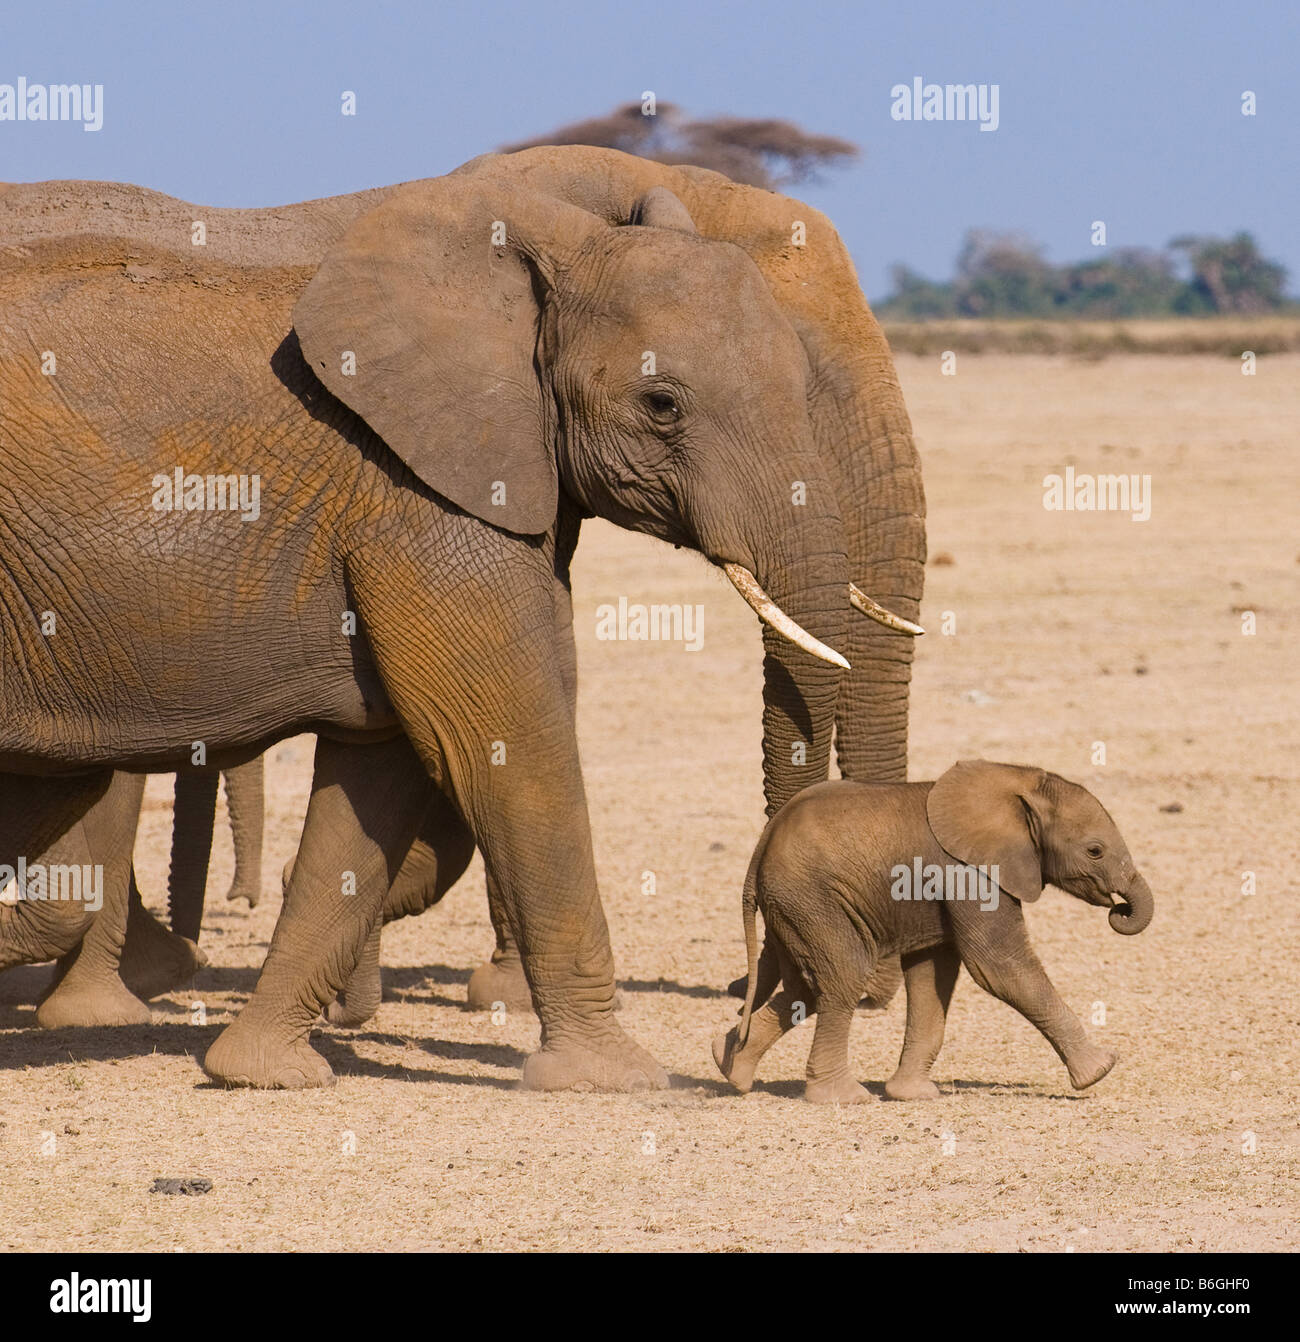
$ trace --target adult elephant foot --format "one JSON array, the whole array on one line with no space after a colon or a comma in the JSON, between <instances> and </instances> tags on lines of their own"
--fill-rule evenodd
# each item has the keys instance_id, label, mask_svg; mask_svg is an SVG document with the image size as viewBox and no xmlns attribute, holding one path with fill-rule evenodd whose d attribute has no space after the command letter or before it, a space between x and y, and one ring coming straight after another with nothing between
<instances>
[{"instance_id":1,"label":"adult elephant foot","mask_svg":"<svg viewBox=\"0 0 1300 1342\"><path fill-rule=\"evenodd\" d=\"M549 1091L608 1092L631 1092L668 1088L668 1074L649 1053L638 1045L616 1025L612 1025L597 1037L551 1039L525 1061L521 1085L526 1089Z\"/></svg>"},{"instance_id":2,"label":"adult elephant foot","mask_svg":"<svg viewBox=\"0 0 1300 1342\"><path fill-rule=\"evenodd\" d=\"M81 980L74 972L64 977L45 998L36 1012L37 1023L44 1028L115 1026L149 1024L151 1017L148 1006L130 991L116 976L97 978L92 981Z\"/></svg>"},{"instance_id":3,"label":"adult elephant foot","mask_svg":"<svg viewBox=\"0 0 1300 1342\"><path fill-rule=\"evenodd\" d=\"M133 898L129 913L126 939L120 963L120 977L130 991L145 1001L188 985L200 969L208 964L208 957L194 942L167 929Z\"/></svg>"},{"instance_id":4,"label":"adult elephant foot","mask_svg":"<svg viewBox=\"0 0 1300 1342\"><path fill-rule=\"evenodd\" d=\"M533 1006L532 997L519 955L513 949L507 952L498 952L488 961L478 966L472 974L468 985L466 1007L472 1011L494 1011L501 1003L507 1012L532 1012Z\"/></svg>"},{"instance_id":5,"label":"adult elephant foot","mask_svg":"<svg viewBox=\"0 0 1300 1342\"><path fill-rule=\"evenodd\" d=\"M897 1101L931 1100L941 1098L941 1092L938 1086L925 1074L916 1074L897 1072L884 1083L884 1092L887 1099Z\"/></svg>"},{"instance_id":6,"label":"adult elephant foot","mask_svg":"<svg viewBox=\"0 0 1300 1342\"><path fill-rule=\"evenodd\" d=\"M333 1085L336 1079L328 1063L304 1038L287 1039L255 1024L246 1024L243 1015L221 1033L209 1049L202 1064L205 1072L211 1079L228 1087L298 1090Z\"/></svg>"}]
</instances>

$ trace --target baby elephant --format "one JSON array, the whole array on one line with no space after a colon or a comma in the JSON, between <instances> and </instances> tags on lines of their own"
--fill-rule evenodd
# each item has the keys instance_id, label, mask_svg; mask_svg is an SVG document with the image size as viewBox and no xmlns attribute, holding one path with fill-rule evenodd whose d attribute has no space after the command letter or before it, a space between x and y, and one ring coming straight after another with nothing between
<instances>
[{"instance_id":1,"label":"baby elephant","mask_svg":"<svg viewBox=\"0 0 1300 1342\"><path fill-rule=\"evenodd\" d=\"M761 1056L790 1027L816 1012L817 1022L806 1074L805 1097L812 1102L856 1103L871 1098L849 1070L848 1043L854 1009L879 958L894 952L902 957L907 998L906 1033L898 1068L884 1087L889 1099L937 1098L929 1073L940 1047L960 961L983 989L1020 1010L1046 1037L1064 1062L1075 1089L1090 1087L1108 1073L1118 1056L1091 1043L1079 1021L1061 1000L1030 945L1021 905L1038 899L1046 883L1109 911L1114 930L1132 935L1148 927L1154 899L1110 816L1087 789L1039 769L976 760L957 763L935 783L883 784L836 781L812 786L793 799L769 822L751 861L744 886L743 907L749 973L741 1024L714 1040L717 1066L740 1092L749 1092ZM767 938L761 960L757 954L755 908L763 911Z\"/></svg>"}]
</instances>

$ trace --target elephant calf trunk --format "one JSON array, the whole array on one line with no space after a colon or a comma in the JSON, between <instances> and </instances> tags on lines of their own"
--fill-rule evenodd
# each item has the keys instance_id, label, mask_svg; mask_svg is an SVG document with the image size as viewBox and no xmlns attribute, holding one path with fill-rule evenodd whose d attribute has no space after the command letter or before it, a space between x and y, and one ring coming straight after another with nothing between
<instances>
[{"instance_id":1,"label":"elephant calf trunk","mask_svg":"<svg viewBox=\"0 0 1300 1342\"><path fill-rule=\"evenodd\" d=\"M1124 935L1134 935L1143 931L1151 922L1154 912L1154 902L1152 893L1145 879L1139 874L1135 874L1124 896L1124 902L1113 907L1108 916L1111 927L1117 932Z\"/></svg>"}]
</instances>

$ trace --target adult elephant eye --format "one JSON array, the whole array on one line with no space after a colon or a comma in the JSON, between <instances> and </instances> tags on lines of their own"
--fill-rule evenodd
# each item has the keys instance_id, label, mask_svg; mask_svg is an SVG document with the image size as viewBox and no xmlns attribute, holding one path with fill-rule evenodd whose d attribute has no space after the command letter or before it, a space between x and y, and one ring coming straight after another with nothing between
<instances>
[{"instance_id":1,"label":"adult elephant eye","mask_svg":"<svg viewBox=\"0 0 1300 1342\"><path fill-rule=\"evenodd\" d=\"M651 391L646 394L644 399L647 407L656 419L667 421L675 420L679 416L680 412L676 398L669 392L663 391Z\"/></svg>"}]
</instances>

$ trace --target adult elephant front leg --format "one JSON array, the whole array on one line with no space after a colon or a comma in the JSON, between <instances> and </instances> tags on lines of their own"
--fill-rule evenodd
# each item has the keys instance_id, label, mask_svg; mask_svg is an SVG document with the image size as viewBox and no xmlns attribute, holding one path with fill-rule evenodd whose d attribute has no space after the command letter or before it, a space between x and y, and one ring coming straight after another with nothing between
<instances>
[{"instance_id":1,"label":"adult elephant front leg","mask_svg":"<svg viewBox=\"0 0 1300 1342\"><path fill-rule=\"evenodd\" d=\"M237 1020L216 1039L203 1062L207 1074L229 1085L295 1089L332 1083L333 1074L327 1062L307 1042L319 1014L344 987L381 916L383 900L400 867L428 801L428 776L407 739L401 737L372 746L345 745L322 738L318 741L312 791L297 860L257 989Z\"/></svg>"},{"instance_id":2,"label":"adult elephant front leg","mask_svg":"<svg viewBox=\"0 0 1300 1342\"><path fill-rule=\"evenodd\" d=\"M435 780L447 782L479 848L522 960L541 1027L541 1048L525 1063L523 1082L529 1088L621 1091L667 1087L667 1075L654 1059L623 1032L614 1017L614 966L605 919L598 894L588 814L573 717L556 648L553 577L546 553L481 527L463 549L478 554L479 571L470 578L477 599L467 602L459 589L445 598L425 567L446 564L445 555L431 550L427 560L401 554L392 543L353 557L350 567L359 609L380 674L407 735ZM413 593L423 593L421 607L412 608Z\"/></svg>"},{"instance_id":3,"label":"adult elephant front leg","mask_svg":"<svg viewBox=\"0 0 1300 1342\"><path fill-rule=\"evenodd\" d=\"M476 1011L493 1011L499 1004L509 1011L526 1011L532 1008L531 992L519 950L511 931L504 901L490 874L486 883L489 914L496 941L491 957L473 972L467 988L467 1008ZM563 509L557 523L554 563L555 652L565 699L571 716L576 720L577 684L576 649L574 642L570 566L580 532L581 520L571 509ZM615 1007L621 1004L616 992Z\"/></svg>"}]
</instances>

